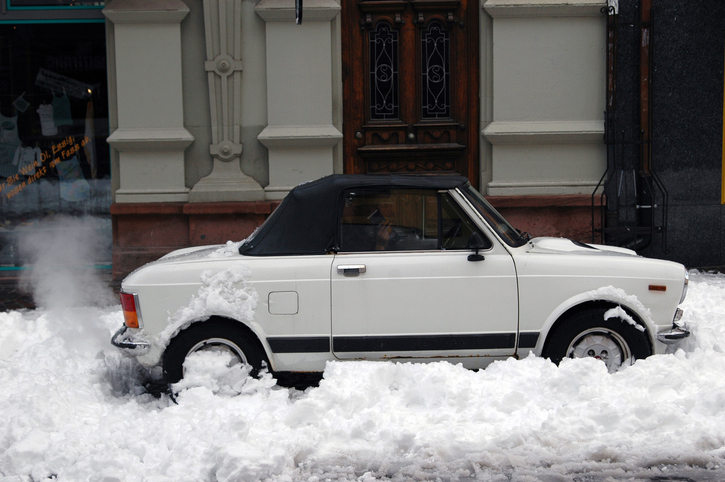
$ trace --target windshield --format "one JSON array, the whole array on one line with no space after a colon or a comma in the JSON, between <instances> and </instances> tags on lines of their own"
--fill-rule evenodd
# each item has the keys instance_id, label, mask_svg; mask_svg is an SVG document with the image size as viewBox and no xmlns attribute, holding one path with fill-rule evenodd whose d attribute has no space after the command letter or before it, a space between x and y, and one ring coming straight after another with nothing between
<instances>
[{"instance_id":1,"label":"windshield","mask_svg":"<svg viewBox=\"0 0 725 482\"><path fill-rule=\"evenodd\" d=\"M530 238L529 234L520 232L509 224L485 199L480 193L469 184L460 190L468 200L502 240L510 246L517 247L524 245Z\"/></svg>"}]
</instances>

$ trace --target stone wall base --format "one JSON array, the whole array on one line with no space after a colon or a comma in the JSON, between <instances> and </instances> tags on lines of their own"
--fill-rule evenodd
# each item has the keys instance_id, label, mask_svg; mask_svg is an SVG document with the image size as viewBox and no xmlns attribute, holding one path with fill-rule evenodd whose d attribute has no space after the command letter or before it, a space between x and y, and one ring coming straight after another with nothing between
<instances>
[{"instance_id":1,"label":"stone wall base","mask_svg":"<svg viewBox=\"0 0 725 482\"><path fill-rule=\"evenodd\" d=\"M281 201L255 201L251 202L184 203L116 203L111 206L113 225L113 277L117 282L135 269L174 250L191 246L223 244L230 240L239 241L250 235L272 212ZM494 196L486 198L513 226L534 236L546 236L565 237L584 242L592 242L592 219L591 196L567 195L563 196ZM599 210L595 209L594 223L599 226Z\"/></svg>"},{"instance_id":2,"label":"stone wall base","mask_svg":"<svg viewBox=\"0 0 725 482\"><path fill-rule=\"evenodd\" d=\"M595 196L594 219L592 215L592 197L588 195L543 195L539 196L490 196L485 198L516 228L529 233L534 237L545 236L569 238L581 242L592 243L592 221L596 227L600 227L600 217L601 196ZM593 242L600 243L599 234Z\"/></svg>"},{"instance_id":3,"label":"stone wall base","mask_svg":"<svg viewBox=\"0 0 725 482\"><path fill-rule=\"evenodd\" d=\"M271 213L281 203L276 201L257 201L253 202L183 203L117 203L110 206L113 224L113 280L120 280L133 270L174 250L192 246L223 244L230 240L239 241L250 235Z\"/></svg>"}]
</instances>

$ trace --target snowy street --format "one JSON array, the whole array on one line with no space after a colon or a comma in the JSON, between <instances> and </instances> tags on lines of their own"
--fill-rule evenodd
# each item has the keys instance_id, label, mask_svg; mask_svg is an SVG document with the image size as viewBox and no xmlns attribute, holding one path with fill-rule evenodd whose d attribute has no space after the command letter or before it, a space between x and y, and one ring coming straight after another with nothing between
<instances>
[{"instance_id":1,"label":"snowy street","mask_svg":"<svg viewBox=\"0 0 725 482\"><path fill-rule=\"evenodd\" d=\"M208 374L218 366L208 355L195 357L187 379L174 387L176 397L154 398L143 389L144 371L110 344L110 335L122 325L121 307L62 306L0 313L0 482L55 480L104 482L157 481L207 481L444 480L583 482L673 480L717 481L725 479L725 276L693 272L683 318L694 334L674 354L650 357L611 375L594 359L566 360L559 367L537 357L495 363L479 373L444 362L422 365L364 362L329 363L320 385L303 391L278 387L269 374L260 380L246 378L240 370L228 371L221 386L211 386Z\"/></svg>"}]
</instances>

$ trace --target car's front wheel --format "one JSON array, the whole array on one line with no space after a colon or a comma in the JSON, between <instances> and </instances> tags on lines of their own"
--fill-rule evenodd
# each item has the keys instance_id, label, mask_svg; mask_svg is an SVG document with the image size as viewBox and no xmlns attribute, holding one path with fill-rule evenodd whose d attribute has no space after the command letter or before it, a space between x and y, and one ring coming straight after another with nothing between
<instances>
[{"instance_id":1,"label":"car's front wheel","mask_svg":"<svg viewBox=\"0 0 725 482\"><path fill-rule=\"evenodd\" d=\"M177 382L184 377L184 363L189 355L206 351L227 353L233 364L249 365L251 369L250 373L256 376L266 362L266 357L261 347L235 322L223 320L209 320L202 322L198 322L181 331L171 342L164 353L163 366L166 381L171 384Z\"/></svg>"},{"instance_id":2,"label":"car's front wheel","mask_svg":"<svg viewBox=\"0 0 725 482\"><path fill-rule=\"evenodd\" d=\"M558 364L563 358L579 358L592 357L604 362L609 372L616 372L621 366L631 364L637 359L645 358L652 354L645 334L627 321L617 317L604 320L604 310L587 310L575 314L566 319L550 334L542 355Z\"/></svg>"}]
</instances>

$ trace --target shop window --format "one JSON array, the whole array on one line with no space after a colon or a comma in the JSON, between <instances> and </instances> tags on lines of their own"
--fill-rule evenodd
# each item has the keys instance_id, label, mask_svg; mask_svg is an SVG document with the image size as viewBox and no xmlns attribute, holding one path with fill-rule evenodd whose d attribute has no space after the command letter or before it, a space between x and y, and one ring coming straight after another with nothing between
<instances>
[{"instance_id":1,"label":"shop window","mask_svg":"<svg viewBox=\"0 0 725 482\"><path fill-rule=\"evenodd\" d=\"M51 7L62 8L74 8L93 7L102 8L105 3L104 1L94 0L8 0L8 7L12 9L13 8Z\"/></svg>"},{"instance_id":2,"label":"shop window","mask_svg":"<svg viewBox=\"0 0 725 482\"><path fill-rule=\"evenodd\" d=\"M0 264L16 263L8 249L12 244L12 232L57 214L105 216L110 231L111 186L110 181L110 151L106 141L109 134L105 32L105 23L78 22L30 23L0 24ZM49 2L12 0L10 6L41 5ZM77 2L73 4L98 4L98 2ZM63 5L67 2L56 2L52 5Z\"/></svg>"}]
</instances>

